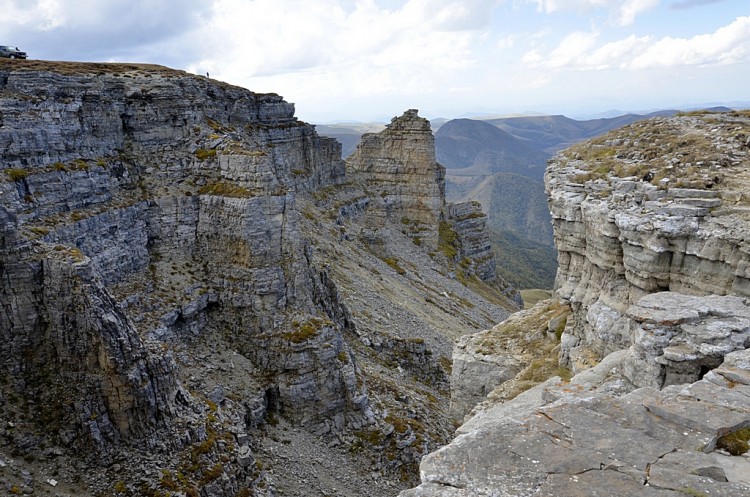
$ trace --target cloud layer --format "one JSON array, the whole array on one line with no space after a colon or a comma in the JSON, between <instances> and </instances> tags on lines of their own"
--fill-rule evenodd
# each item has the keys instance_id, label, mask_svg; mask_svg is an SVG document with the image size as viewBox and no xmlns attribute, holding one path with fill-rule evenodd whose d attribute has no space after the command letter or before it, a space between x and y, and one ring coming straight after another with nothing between
<instances>
[{"instance_id":1,"label":"cloud layer","mask_svg":"<svg viewBox=\"0 0 750 497\"><path fill-rule=\"evenodd\" d=\"M674 99L676 92L659 89L670 86L684 89L684 98L707 100L735 98L746 93L742 82L750 76L750 15L741 2L714 0L103 0L0 0L0 43L16 44L36 58L103 61L146 61L178 67L260 91L278 92L296 103L305 116L337 115L341 118L391 115L409 107L433 108L435 113L459 113L487 108L536 109L542 104L563 106L598 99L613 107L628 101Z\"/></svg>"},{"instance_id":2,"label":"cloud layer","mask_svg":"<svg viewBox=\"0 0 750 497\"><path fill-rule=\"evenodd\" d=\"M738 18L727 26L722 27L711 33L698 35L690 38L665 37L657 39L651 36L639 36L631 35L624 39L603 43L598 42L600 36L598 32L575 32L566 36L555 49L546 54L542 54L537 50L527 51L523 61L532 67L539 67L553 70L562 68L588 70L614 69L647 69L661 67L704 66L734 64L750 61L750 16Z\"/></svg>"}]
</instances>

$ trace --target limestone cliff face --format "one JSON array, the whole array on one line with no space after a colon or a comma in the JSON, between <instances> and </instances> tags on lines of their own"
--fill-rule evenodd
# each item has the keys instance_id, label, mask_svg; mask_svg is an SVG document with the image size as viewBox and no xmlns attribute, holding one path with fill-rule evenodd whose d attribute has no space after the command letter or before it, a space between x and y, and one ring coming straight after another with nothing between
<instances>
[{"instance_id":1,"label":"limestone cliff face","mask_svg":"<svg viewBox=\"0 0 750 497\"><path fill-rule=\"evenodd\" d=\"M488 217L483 213L481 203L474 201L458 203L448 203L446 207L448 220L458 235L459 245L459 252L456 257L460 260L467 259L470 266L470 273L476 276L483 281L493 281L497 279L495 267L495 257L492 249L486 224Z\"/></svg>"},{"instance_id":2,"label":"limestone cliff face","mask_svg":"<svg viewBox=\"0 0 750 497\"><path fill-rule=\"evenodd\" d=\"M546 178L560 263L554 298L515 315L493 329L462 338L454 351L453 408L458 416L473 409L451 443L425 458L420 467L422 484L401 496L536 495L670 495L676 493L733 496L750 492L750 465L748 461L750 322L748 299L748 201L750 116L744 111L720 114L702 113L639 122L561 153L548 167ZM562 368L544 370L552 355ZM565 366L579 373L569 379Z\"/></svg>"},{"instance_id":3,"label":"limestone cliff face","mask_svg":"<svg viewBox=\"0 0 750 497\"><path fill-rule=\"evenodd\" d=\"M30 402L32 418L43 422L47 430L59 436L62 442L86 453L92 450L106 461L112 456L112 446L125 439L141 438L164 425L179 412L181 392L177 382L174 360L153 343L140 339L129 319L96 276L90 261L76 249L39 246L25 250L0 243L3 305L0 314L0 353L4 359L3 377L15 394L21 394ZM17 226L4 208L4 241L8 242Z\"/></svg>"},{"instance_id":4,"label":"limestone cliff face","mask_svg":"<svg viewBox=\"0 0 750 497\"><path fill-rule=\"evenodd\" d=\"M492 250L486 225L486 217L479 202L445 203L445 169L435 161L435 144L429 121L419 116L417 110L411 109L393 119L381 133L366 133L354 153L347 158L347 169L364 187L368 195L367 204L360 221L366 230L361 235L374 245L380 244L395 231L401 231L411 236L414 242L431 253L440 252L450 265L458 265L462 277L475 277L482 281L498 285L516 303L521 304L517 292L496 275L494 254Z\"/></svg>"},{"instance_id":5,"label":"limestone cliff face","mask_svg":"<svg viewBox=\"0 0 750 497\"><path fill-rule=\"evenodd\" d=\"M373 466L350 462L355 472L389 478L409 473L424 453L444 442L451 425L447 409L447 357L454 337L501 321L514 305L502 292L481 282L494 280L483 218L474 204L445 207L441 167L435 163L430 125L411 111L394 120L384 136L367 139L358 156L367 166L347 173L338 144L294 117L294 107L275 94L260 94L160 66L0 61L0 339L0 417L13 421L13 431L0 426L0 439L28 459L61 456L60 472L92 481L91 494L111 495L113 486L134 495L176 490L214 496L269 495L300 475L277 465L272 477L273 455L262 462L263 431L280 419L315 436L318 452L342 446L366 452ZM143 468L159 468L139 485ZM109 471L108 464L126 459L130 464ZM79 469L81 453L91 464Z\"/></svg>"},{"instance_id":6,"label":"limestone cliff face","mask_svg":"<svg viewBox=\"0 0 750 497\"><path fill-rule=\"evenodd\" d=\"M648 293L667 290L691 295L728 294L750 297L750 254L747 243L746 228L749 208L747 195L748 147L746 142L750 129L750 119L745 114L691 115L636 123L592 142L563 152L552 161L545 176L559 257L559 269L556 283L557 293L571 302L574 311L563 338L563 362L579 369L615 350L631 346L632 339L623 316L627 308Z\"/></svg>"},{"instance_id":7,"label":"limestone cliff face","mask_svg":"<svg viewBox=\"0 0 750 497\"><path fill-rule=\"evenodd\" d=\"M305 255L306 247L297 230L299 215L293 210L294 190L335 183L344 173L335 142L316 136L312 128L295 120L292 106L274 95L255 95L244 90L169 71L154 74L136 69L124 74L73 75L7 69L2 76L4 94L0 142L5 143L4 172L24 176L5 184L2 190L3 206L23 225L34 244L47 250L58 245L91 258L91 265L105 286L119 285L114 292L127 300L128 313L151 329L156 336L220 327L251 341L269 331L292 324L279 318L279 313L292 304L302 323L324 315L315 293L317 274L310 271ZM333 389L335 397L356 397L354 385L343 386L347 375L340 374L339 384L317 383L310 377L306 386L281 383L282 398L291 404L304 399L292 393L294 388ZM260 360L270 371L294 370L285 353ZM201 279L178 273L174 268L200 264ZM154 292L149 300L131 292L138 285L152 285ZM169 304L159 310L174 309L163 315L152 312L155 299ZM333 357L342 351L340 342L331 352ZM321 336L326 335L329 324L320 327ZM213 306L218 312L196 312Z\"/></svg>"},{"instance_id":8,"label":"limestone cliff face","mask_svg":"<svg viewBox=\"0 0 750 497\"><path fill-rule=\"evenodd\" d=\"M434 250L438 243L437 227L445 208L445 169L436 162L434 140L429 121L418 116L416 109L410 109L399 117L394 117L385 130L379 133L365 133L353 154L347 158L348 169L363 177L365 187L371 192L373 199L368 220L375 230L384 228L387 221L397 223L404 219L407 223L414 222L421 226L420 235L426 247Z\"/></svg>"},{"instance_id":9,"label":"limestone cliff face","mask_svg":"<svg viewBox=\"0 0 750 497\"><path fill-rule=\"evenodd\" d=\"M324 271L310 264L310 245L301 235L296 193L339 183L346 173L337 142L316 135L312 126L296 121L294 107L275 95L261 95L176 71L151 66L30 62L0 66L0 192L3 227L0 248L3 299L0 314L5 397L22 395L40 414L27 423L40 422L50 434L102 461L121 443L145 448L154 443L155 431L192 423L199 430L185 440L169 442L178 450L207 437L201 421L193 418L202 401L184 391L170 347L187 354L196 343L215 336L251 361L255 369L246 380L247 415L235 410L251 424L264 421L268 410L285 411L289 417L318 433L361 427L374 422L365 392L357 383L354 364L342 336L345 326L334 312L338 305L326 282ZM241 489L243 468L211 495L232 495Z\"/></svg>"}]
</instances>

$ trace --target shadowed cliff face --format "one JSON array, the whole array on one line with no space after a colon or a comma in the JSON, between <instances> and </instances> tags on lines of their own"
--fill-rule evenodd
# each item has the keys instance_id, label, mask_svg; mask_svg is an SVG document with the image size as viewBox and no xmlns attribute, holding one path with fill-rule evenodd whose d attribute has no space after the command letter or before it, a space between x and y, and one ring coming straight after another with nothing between
<instances>
[{"instance_id":1,"label":"shadowed cliff face","mask_svg":"<svg viewBox=\"0 0 750 497\"><path fill-rule=\"evenodd\" d=\"M445 207L441 167L435 163L430 125L411 111L394 121L386 136L368 141L373 166L347 174L337 141L321 137L293 116L294 107L275 94L264 95L158 66L0 61L0 293L1 413L16 422L15 435L0 433L23 453L41 457L40 443L75 460L81 454L106 465L124 458L140 462L106 476L90 465L88 477L106 494L118 480L137 495L138 472L148 464L184 475L180 490L205 489L206 495L268 494L288 476L278 467L280 483L254 457L246 432L280 418L324 438L317 450L328 451L331 440L361 449L363 432L381 433L387 454L366 445L366 456L380 461L371 468L356 463L354 470L407 480L422 454L444 440L448 427L445 354L455 336L495 324L514 306L498 289L479 205ZM426 415L427 407L404 401L413 395L430 400L438 414L435 421L405 421ZM172 485L154 478L143 484L151 490ZM404 375L391 387L384 387L388 375ZM386 164L385 175L372 171Z\"/></svg>"},{"instance_id":2,"label":"shadowed cliff face","mask_svg":"<svg viewBox=\"0 0 750 497\"><path fill-rule=\"evenodd\" d=\"M2 178L3 230L0 265L3 300L0 315L5 396L21 396L32 406L20 434L39 421L54 442L69 445L102 462L109 462L123 444L146 447L159 443L178 451L212 441L210 432L227 430L211 423L206 433L200 413L207 408L204 400L179 385L187 380L179 367L202 347L203 337L216 337L253 363L255 369L235 389L235 413L251 425L263 422L270 408L319 433L357 428L375 421L342 335L347 324L338 319L336 295L308 259L311 248L301 235L295 205L297 192L337 184L345 173L339 145L293 118L293 107L275 95L259 95L178 72L135 66L124 72L120 66L100 65L94 74L78 73L73 65L53 64L46 68L0 65ZM162 433L187 424L194 433L185 440ZM233 494L242 487L235 479L215 492ZM209 412L226 399L222 393L208 404ZM8 419L18 415L11 402L4 407ZM240 468L236 475L252 474L255 468Z\"/></svg>"}]
</instances>

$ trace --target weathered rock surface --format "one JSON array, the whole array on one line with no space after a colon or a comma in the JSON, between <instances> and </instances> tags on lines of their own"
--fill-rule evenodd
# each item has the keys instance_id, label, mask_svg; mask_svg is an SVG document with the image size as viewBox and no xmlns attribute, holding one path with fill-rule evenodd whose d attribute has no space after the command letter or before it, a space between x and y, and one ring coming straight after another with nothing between
<instances>
[{"instance_id":1,"label":"weathered rock surface","mask_svg":"<svg viewBox=\"0 0 750 497\"><path fill-rule=\"evenodd\" d=\"M750 307L745 299L740 297L711 295L702 297L684 295L671 292L660 292L643 297L627 311L633 343L625 363L625 374L635 385L653 387L659 389L669 385L676 385L694 382L721 363L725 355L734 351L750 348Z\"/></svg>"},{"instance_id":2,"label":"weathered rock surface","mask_svg":"<svg viewBox=\"0 0 750 497\"><path fill-rule=\"evenodd\" d=\"M629 346L631 342L623 316L627 308L645 294L666 290L693 295L709 294L750 296L750 247L747 242L750 162L744 137L750 135L750 117L743 113L685 115L668 119L657 118L633 124L596 140L561 153L551 163L545 177L559 258L559 269L556 284L558 294L571 302L574 311L563 338L563 362L579 371L611 352Z\"/></svg>"},{"instance_id":3,"label":"weathered rock surface","mask_svg":"<svg viewBox=\"0 0 750 497\"><path fill-rule=\"evenodd\" d=\"M449 445L426 457L421 466L423 484L415 489L403 492L400 496L458 496L481 495L505 496L604 495L700 495L741 496L750 491L750 459L716 450L721 437L750 424L750 350L730 353L722 366L707 374L705 378L689 386L674 386L658 391L649 388L639 389L621 397L590 391L575 384L547 382L484 414L483 422L459 429L460 435Z\"/></svg>"},{"instance_id":4,"label":"weathered rock surface","mask_svg":"<svg viewBox=\"0 0 750 497\"><path fill-rule=\"evenodd\" d=\"M466 219L457 246L465 260L464 282L453 272L459 261L429 253L438 246L440 226L446 215L440 166L436 164L429 124L411 111L393 121L387 136L368 141L372 170L347 173L338 144L294 117L294 107L275 94L262 95L178 71L147 65L0 61L0 336L0 416L11 424L0 428L0 461L11 452L54 468L64 488L81 478L80 495L146 495L169 491L210 496L273 495L274 487L328 492L328 483L286 485L285 478L304 478L313 461L283 465L259 444L277 420L306 429L305 452L342 457L348 450L362 452L346 464L361 481L373 474L388 481L375 495L402 489L422 455L444 442L452 424L447 411L447 359L454 337L501 321L515 305L495 286L487 286L479 279L487 276L480 220ZM82 464L82 453L96 464ZM356 492L367 486L347 483Z\"/></svg>"},{"instance_id":5,"label":"weathered rock surface","mask_svg":"<svg viewBox=\"0 0 750 497\"><path fill-rule=\"evenodd\" d=\"M494 253L492 249L486 224L488 219L482 211L481 203L475 201L447 204L447 217L458 236L459 246L458 260L468 259L469 263L467 267L470 275L475 275L483 281L492 281L497 279Z\"/></svg>"},{"instance_id":6,"label":"weathered rock surface","mask_svg":"<svg viewBox=\"0 0 750 497\"><path fill-rule=\"evenodd\" d=\"M637 123L603 138L562 153L550 166L546 178L560 259L556 293L572 309L565 322L550 318L546 330L560 334L559 363L580 372L568 382L553 378L518 395L517 383L522 375L516 374L520 343L532 343L534 316L543 316L542 307L516 315L493 329L461 340L454 355L457 367L451 381L466 391L454 394L463 413L482 392L492 390L458 430L453 442L422 460L422 485L401 496L536 495L744 495L750 492L750 456L746 445L750 432L750 332L748 314L748 210L744 193L750 180L746 138L750 123L747 113L689 115ZM527 336L514 334L520 323Z\"/></svg>"},{"instance_id":7,"label":"weathered rock surface","mask_svg":"<svg viewBox=\"0 0 750 497\"><path fill-rule=\"evenodd\" d=\"M453 351L453 366L451 378L451 411L460 421L498 387L516 378L512 391L503 393L507 395L517 395L519 391L532 386L539 382L538 378L557 370L559 347L555 332L564 327L570 308L555 300L541 302L531 309L517 312L493 328L471 335L461 336Z\"/></svg>"},{"instance_id":8,"label":"weathered rock surface","mask_svg":"<svg viewBox=\"0 0 750 497\"><path fill-rule=\"evenodd\" d=\"M386 227L386 222L398 223L403 219L405 223L414 222L420 227L420 237L430 250L436 250L438 243L437 228L445 207L445 169L436 162L434 140L429 121L418 116L416 109L410 109L401 116L393 118L391 123L381 133L366 133L352 155L347 158L347 168L360 176L366 189L372 192L373 201L368 210L367 223L374 230L381 230Z\"/></svg>"}]
</instances>

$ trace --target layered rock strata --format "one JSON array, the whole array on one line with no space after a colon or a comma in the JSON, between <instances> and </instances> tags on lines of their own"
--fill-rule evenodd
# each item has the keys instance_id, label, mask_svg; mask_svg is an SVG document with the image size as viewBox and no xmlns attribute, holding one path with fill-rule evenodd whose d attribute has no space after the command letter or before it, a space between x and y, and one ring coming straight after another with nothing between
<instances>
[{"instance_id":1,"label":"layered rock strata","mask_svg":"<svg viewBox=\"0 0 750 497\"><path fill-rule=\"evenodd\" d=\"M629 306L648 293L667 290L691 295L728 294L750 297L750 251L745 234L750 210L747 193L749 162L747 140L750 130L750 116L743 113L685 115L669 119L657 118L634 124L562 153L551 162L545 177L560 263L556 284L558 294L571 302L574 312L563 337L563 363L578 369L586 367L610 352L630 346L632 342L623 316Z\"/></svg>"},{"instance_id":2,"label":"layered rock strata","mask_svg":"<svg viewBox=\"0 0 750 497\"><path fill-rule=\"evenodd\" d=\"M729 454L732 436L750 423L750 352L743 350L728 354L722 366L710 372L701 380L688 386L673 386L660 391L649 388L638 389L624 396L616 396L604 391L593 393L586 381L558 385L555 379L526 392L510 402L499 405L477 416L459 429L457 438L446 447L426 457L421 466L422 486L399 494L403 497L494 495L530 496L579 495L652 495L676 497L682 495L742 496L750 490L750 459Z\"/></svg>"},{"instance_id":3,"label":"layered rock strata","mask_svg":"<svg viewBox=\"0 0 750 497\"><path fill-rule=\"evenodd\" d=\"M670 292L660 292L643 297L627 311L633 343L629 349L624 368L624 373L632 383L638 386L648 386L659 389L667 386L696 382L708 372L722 363L724 356L733 351L750 348L750 309L745 298L730 296L691 296Z\"/></svg>"},{"instance_id":4,"label":"layered rock strata","mask_svg":"<svg viewBox=\"0 0 750 497\"><path fill-rule=\"evenodd\" d=\"M518 306L522 302L516 291L496 274L494 253L491 246L486 225L487 218L478 202L466 202L455 204L445 203L445 169L435 161L435 145L429 121L419 116L417 110L411 108L401 116L394 117L382 132L364 134L354 153L347 158L347 170L365 189L368 198L360 199L354 211L341 212L346 217L358 216L363 229L360 236L372 246L382 246L382 241L391 239L395 230L410 236L413 242L430 253L438 253L445 257L448 265L457 267L455 272L462 278L475 278L497 286Z\"/></svg>"},{"instance_id":5,"label":"layered rock strata","mask_svg":"<svg viewBox=\"0 0 750 497\"><path fill-rule=\"evenodd\" d=\"M305 450L349 461L360 482L346 484L349 494L413 478L412 470L423 454L444 442L451 423L447 411L447 356L455 336L500 321L515 304L479 278L492 276L484 267L482 220L469 214L451 229L451 260L435 252L446 220L441 173L426 122L411 111L393 121L387 137L368 149L374 165L397 164L391 173L346 172L339 145L293 117L294 107L275 94L263 95L159 66L0 61L0 270L2 274L0 412L11 424L0 428L0 462L5 463L5 449L55 468L66 485L83 478L91 495L149 495L167 491L216 496L272 495L275 487L291 492L286 480L297 478L265 451L264 434L280 421L306 430L318 445ZM466 281L453 273L460 261ZM97 464L81 465L81 453ZM311 461L298 461L294 468L312 466ZM313 491L331 493L322 482ZM378 251L368 240L376 232Z\"/></svg>"},{"instance_id":6,"label":"layered rock strata","mask_svg":"<svg viewBox=\"0 0 750 497\"><path fill-rule=\"evenodd\" d=\"M418 116L417 109L410 109L399 117L394 117L381 133L365 133L353 154L347 158L347 168L361 177L364 185L374 199L369 208L368 224L375 230L382 230L388 221L395 223L403 221L417 223L420 228L420 237L428 249L435 250L438 244L437 228L445 207L445 169L436 162L434 140L429 121Z\"/></svg>"},{"instance_id":7,"label":"layered rock strata","mask_svg":"<svg viewBox=\"0 0 750 497\"><path fill-rule=\"evenodd\" d=\"M124 445L147 449L154 445L193 453L196 481L212 488L210 495L232 495L259 482L256 468L242 465L213 470L212 478L199 476L219 460L217 438L227 432L228 419L213 412L220 402L226 415L255 425L276 411L320 434L360 428L375 422L365 392L357 383L356 368L342 334L346 328L322 270L310 265L310 244L300 235L300 214L295 208L296 192L338 184L346 174L337 142L316 135L313 127L295 120L294 107L275 95L262 95L164 68L136 65L33 62L0 66L1 163L3 303L1 313L4 398L23 396L36 413L17 432L39 421L53 438L45 443L64 443L104 463ZM179 369L169 349L183 355L182 363L192 363L190 350L209 337L218 337L252 363L252 373L232 393L234 401L207 391L192 395L180 386ZM176 437L156 432L188 425L189 435ZM7 404L4 418L17 416L13 402ZM233 450L241 448L231 434ZM223 474L216 485L207 483Z\"/></svg>"},{"instance_id":8,"label":"layered rock strata","mask_svg":"<svg viewBox=\"0 0 750 497\"><path fill-rule=\"evenodd\" d=\"M469 272L484 281L492 281L497 279L495 267L495 257L492 249L486 224L488 219L483 212L481 204L475 201L456 203L447 203L447 216L453 228L457 233L460 247L458 256L459 260L467 259L471 267L466 266Z\"/></svg>"},{"instance_id":9,"label":"layered rock strata","mask_svg":"<svg viewBox=\"0 0 750 497\"><path fill-rule=\"evenodd\" d=\"M720 114L701 113L637 123L560 154L550 165L546 178L560 262L555 296L572 309L565 321L552 317L543 328L533 323L545 316L547 303L513 317L492 330L462 339L454 354L454 385L480 386L483 392L495 388L473 411L451 444L422 460L422 484L402 496L523 495L600 495L604 492L633 495L743 495L750 491L748 444L750 437L750 327L748 299L747 191L750 117L745 111ZM523 374L517 374L518 344L530 344L544 327L551 341L557 334L560 364L580 372L568 382L554 377L529 390L517 389ZM455 401L462 413L481 392L467 388L467 395ZM521 322L526 333L519 338L512 331ZM477 378L477 370L488 378Z\"/></svg>"}]
</instances>

